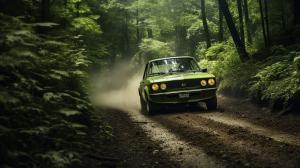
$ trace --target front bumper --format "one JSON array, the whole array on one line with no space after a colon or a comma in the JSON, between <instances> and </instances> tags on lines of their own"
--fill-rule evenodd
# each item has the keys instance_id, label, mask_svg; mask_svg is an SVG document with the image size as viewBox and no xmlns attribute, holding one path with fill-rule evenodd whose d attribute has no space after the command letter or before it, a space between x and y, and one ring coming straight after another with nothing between
<instances>
[{"instance_id":1,"label":"front bumper","mask_svg":"<svg viewBox=\"0 0 300 168\"><path fill-rule=\"evenodd\" d=\"M177 103L189 103L203 101L215 97L216 95L217 88L207 88L205 89L200 89L186 90L167 92L157 93L153 93L149 95L149 99L151 102L158 103L174 104ZM188 97L180 98L179 94L187 94L190 96Z\"/></svg>"}]
</instances>

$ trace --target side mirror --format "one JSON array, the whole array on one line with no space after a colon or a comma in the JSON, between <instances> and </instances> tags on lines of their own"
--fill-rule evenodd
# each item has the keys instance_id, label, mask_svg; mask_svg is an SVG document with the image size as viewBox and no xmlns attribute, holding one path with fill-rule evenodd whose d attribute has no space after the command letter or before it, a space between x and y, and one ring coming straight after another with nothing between
<instances>
[{"instance_id":1,"label":"side mirror","mask_svg":"<svg viewBox=\"0 0 300 168\"><path fill-rule=\"evenodd\" d=\"M201 69L201 72L208 72L207 68L203 69Z\"/></svg>"}]
</instances>

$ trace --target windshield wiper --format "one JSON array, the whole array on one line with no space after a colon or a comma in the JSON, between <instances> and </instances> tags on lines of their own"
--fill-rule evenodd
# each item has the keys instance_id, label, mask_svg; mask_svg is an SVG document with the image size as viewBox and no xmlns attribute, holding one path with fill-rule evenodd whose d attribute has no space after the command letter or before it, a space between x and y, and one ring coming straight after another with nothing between
<instances>
[{"instance_id":1,"label":"windshield wiper","mask_svg":"<svg viewBox=\"0 0 300 168\"><path fill-rule=\"evenodd\" d=\"M149 76L158 75L163 75L168 73L162 72L156 72L158 73L153 73L149 74Z\"/></svg>"},{"instance_id":2,"label":"windshield wiper","mask_svg":"<svg viewBox=\"0 0 300 168\"><path fill-rule=\"evenodd\" d=\"M176 73L180 73L193 72L200 72L197 70L176 70L168 72L172 74Z\"/></svg>"}]
</instances>

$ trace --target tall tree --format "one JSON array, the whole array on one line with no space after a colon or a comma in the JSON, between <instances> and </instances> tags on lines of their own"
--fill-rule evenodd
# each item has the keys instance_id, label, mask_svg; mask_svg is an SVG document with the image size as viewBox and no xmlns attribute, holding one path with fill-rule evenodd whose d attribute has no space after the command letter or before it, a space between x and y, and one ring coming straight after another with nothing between
<instances>
[{"instance_id":1,"label":"tall tree","mask_svg":"<svg viewBox=\"0 0 300 168\"><path fill-rule=\"evenodd\" d=\"M186 51L186 37L187 35L186 28L182 26L176 25L175 28L176 37L175 38L175 49L176 55L181 56L179 55L184 55Z\"/></svg>"},{"instance_id":2,"label":"tall tree","mask_svg":"<svg viewBox=\"0 0 300 168\"><path fill-rule=\"evenodd\" d=\"M219 30L218 34L219 32L218 37L220 42L224 40L224 33L223 18L224 18L223 15L220 5L220 2L219 4L219 8L218 6L219 10L218 8L219 14Z\"/></svg>"},{"instance_id":3,"label":"tall tree","mask_svg":"<svg viewBox=\"0 0 300 168\"><path fill-rule=\"evenodd\" d=\"M124 57L122 58L127 59L129 58L127 57L130 57L131 52L130 43L129 26L129 21L130 19L128 15L128 13L125 9L124 14L125 16L124 17L122 34L123 32L123 42L122 40L123 45L123 49Z\"/></svg>"},{"instance_id":4,"label":"tall tree","mask_svg":"<svg viewBox=\"0 0 300 168\"><path fill-rule=\"evenodd\" d=\"M242 0L236 0L237 4L239 19L239 24L240 34L241 40L244 46L245 42L244 27L243 12L242 4Z\"/></svg>"},{"instance_id":5,"label":"tall tree","mask_svg":"<svg viewBox=\"0 0 300 168\"><path fill-rule=\"evenodd\" d=\"M147 37L149 38L153 38L153 32L151 28L147 28Z\"/></svg>"},{"instance_id":6,"label":"tall tree","mask_svg":"<svg viewBox=\"0 0 300 168\"><path fill-rule=\"evenodd\" d=\"M294 8L294 12L293 10L294 16L294 23L296 24L300 24L300 9L299 11L300 7L300 1L298 0L294 0L294 6L293 4Z\"/></svg>"},{"instance_id":7,"label":"tall tree","mask_svg":"<svg viewBox=\"0 0 300 168\"><path fill-rule=\"evenodd\" d=\"M245 48L245 46L242 42L239 35L235 25L227 3L226 0L219 0L219 3L228 26L230 32L236 47L241 60L244 61L248 59L249 58Z\"/></svg>"},{"instance_id":8,"label":"tall tree","mask_svg":"<svg viewBox=\"0 0 300 168\"><path fill-rule=\"evenodd\" d=\"M285 0L281 0L280 3L281 3L280 7L281 5L281 17L282 29L285 30L286 28L286 19L285 4Z\"/></svg>"},{"instance_id":9,"label":"tall tree","mask_svg":"<svg viewBox=\"0 0 300 168\"><path fill-rule=\"evenodd\" d=\"M268 43L268 47L269 47L271 42L270 37L269 22L269 17L268 4L267 0L264 0L264 4L265 16L266 32L267 41Z\"/></svg>"},{"instance_id":10,"label":"tall tree","mask_svg":"<svg viewBox=\"0 0 300 168\"><path fill-rule=\"evenodd\" d=\"M140 30L139 19L139 3L138 5L139 1L137 0L136 16L136 39L137 47L138 47L141 40Z\"/></svg>"},{"instance_id":11,"label":"tall tree","mask_svg":"<svg viewBox=\"0 0 300 168\"><path fill-rule=\"evenodd\" d=\"M206 42L207 48L211 47L211 42L209 29L207 21L206 13L205 0L201 0L201 16L203 25L205 38Z\"/></svg>"},{"instance_id":12,"label":"tall tree","mask_svg":"<svg viewBox=\"0 0 300 168\"><path fill-rule=\"evenodd\" d=\"M266 49L269 45L268 44L268 42L266 33L265 22L263 8L262 0L258 0L259 2L260 13L261 23L263 36Z\"/></svg>"},{"instance_id":13,"label":"tall tree","mask_svg":"<svg viewBox=\"0 0 300 168\"><path fill-rule=\"evenodd\" d=\"M40 3L40 21L45 22L49 21L50 15L50 8L51 4L50 0L41 0Z\"/></svg>"},{"instance_id":14,"label":"tall tree","mask_svg":"<svg viewBox=\"0 0 300 168\"><path fill-rule=\"evenodd\" d=\"M246 27L247 35L247 39L249 44L252 44L252 38L251 29L252 31L251 26L249 14L248 4L248 0L244 0L244 9L245 19Z\"/></svg>"}]
</instances>

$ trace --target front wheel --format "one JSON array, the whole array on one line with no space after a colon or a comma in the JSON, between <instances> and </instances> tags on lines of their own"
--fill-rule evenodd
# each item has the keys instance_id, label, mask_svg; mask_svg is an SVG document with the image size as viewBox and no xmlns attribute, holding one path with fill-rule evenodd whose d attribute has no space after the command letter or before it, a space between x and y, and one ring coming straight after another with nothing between
<instances>
[{"instance_id":1,"label":"front wheel","mask_svg":"<svg viewBox=\"0 0 300 168\"><path fill-rule=\"evenodd\" d=\"M149 101L147 101L145 102L141 97L140 99L141 109L142 113L149 115L151 115L157 112L159 108L158 105Z\"/></svg>"},{"instance_id":2,"label":"front wheel","mask_svg":"<svg viewBox=\"0 0 300 168\"><path fill-rule=\"evenodd\" d=\"M146 104L146 114L151 115L156 113L159 109L158 105L149 101L147 101Z\"/></svg>"},{"instance_id":3,"label":"front wheel","mask_svg":"<svg viewBox=\"0 0 300 168\"><path fill-rule=\"evenodd\" d=\"M217 108L217 97L213 97L215 98L212 98L206 101L206 105L208 110L216 110Z\"/></svg>"},{"instance_id":4,"label":"front wheel","mask_svg":"<svg viewBox=\"0 0 300 168\"><path fill-rule=\"evenodd\" d=\"M140 101L141 111L142 113L146 113L146 105L143 99L140 97Z\"/></svg>"}]
</instances>

